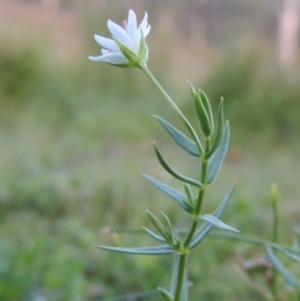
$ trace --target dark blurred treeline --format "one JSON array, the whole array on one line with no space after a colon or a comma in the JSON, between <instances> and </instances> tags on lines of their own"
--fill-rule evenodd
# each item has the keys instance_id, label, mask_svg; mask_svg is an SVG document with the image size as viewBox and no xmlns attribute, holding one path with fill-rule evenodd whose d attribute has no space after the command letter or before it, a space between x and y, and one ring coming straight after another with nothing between
<instances>
[{"instance_id":1,"label":"dark blurred treeline","mask_svg":"<svg viewBox=\"0 0 300 301\"><path fill-rule=\"evenodd\" d=\"M225 98L228 117L237 125L235 132L237 137L232 140L238 142L249 133L256 134L263 143L269 139L279 141L286 138L293 143L300 127L299 109L298 102L300 95L298 29L299 6L296 0L259 0L249 1L227 0L196 0L180 1L100 0L87 1L55 0L14 0L15 4L21 7L25 4L43 11L43 15L57 13L61 20L66 20L65 13L73 15L79 24L77 31L80 37L78 44L84 50L74 56L77 50L76 44L70 48L71 33L66 32L64 37L47 48L60 46L67 49L64 57L73 56L65 74L81 74L80 83L68 89L78 96L77 88L83 91L88 89L96 94L106 92L111 93L116 76L122 76L122 71L104 66L98 67L85 60L88 54L99 54L99 46L93 40L94 33L110 36L105 22L109 18L118 23L126 17L128 8L134 8L140 21L147 10L152 30L147 40L150 50L149 65L155 73L171 93L178 95L177 99L188 111L192 109L187 99L185 82L187 78L206 91L216 106L221 96ZM43 54L42 42L27 50L33 54L28 57L34 57L35 64L30 64L25 55L3 49L1 93L4 97L9 90L19 98L18 93L24 94L28 90L36 89L35 80L30 82L37 72L44 74L45 63ZM134 72L130 71L132 76L122 80L125 87L129 88L131 95L150 86ZM51 62L55 51L48 50L46 61ZM44 30L51 33L57 20L53 18L53 25ZM64 22L56 30L64 32ZM120 93L114 90L114 97L118 98ZM57 82L46 79L45 83ZM25 87L18 84L25 81ZM12 3L2 0L2 3ZM105 67L105 77L102 71ZM38 75L39 80L44 76Z\"/></svg>"}]
</instances>

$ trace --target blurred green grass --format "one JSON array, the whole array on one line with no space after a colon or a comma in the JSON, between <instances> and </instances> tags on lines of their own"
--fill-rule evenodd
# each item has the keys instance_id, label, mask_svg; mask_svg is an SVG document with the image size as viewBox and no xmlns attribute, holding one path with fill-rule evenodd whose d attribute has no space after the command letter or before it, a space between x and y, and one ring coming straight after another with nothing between
<instances>
[{"instance_id":1,"label":"blurred green grass","mask_svg":"<svg viewBox=\"0 0 300 301\"><path fill-rule=\"evenodd\" d=\"M30 48L12 50L3 46L0 50L0 146L0 215L1 219L0 240L0 300L38 300L38 296L44 296L48 300L79 300L152 289L160 285L168 286L169 275L165 272L172 262L169 257L133 257L107 253L93 248L94 243L147 245L148 239L141 235L110 235L100 230L107 226L140 227L147 224L144 209L161 210L167 212L179 227L185 227L189 219L178 214L178 208L143 179L140 174L145 172L180 188L162 169L156 161L152 148L152 140L156 139L170 161L179 169L189 174L197 174L189 158L174 146L170 138L159 127L151 114L160 114L177 125L178 122L163 99L144 78L138 70L124 70L80 60L63 65L44 60L37 51ZM298 176L300 171L298 131L300 125L298 100L300 93L297 74L290 78L281 76L276 68L266 71L263 59L247 54L234 61L220 62L208 77L194 84L206 90L216 107L221 95L226 99L226 114L232 125L232 144L224 167L216 183L210 190L205 210L212 211L232 183L238 178L238 186L224 219L243 233L270 237L271 220L269 186L274 181L279 184L283 242L291 242L291 229L298 224L300 213L297 201L299 197ZM192 298L215 300L264 300L240 280L240 273L233 253L238 252L249 257L257 252L254 248L222 240L208 239L194 255L196 264L191 265ZM158 72L158 67L154 66L155 71L176 98L189 118L196 121L187 89L173 77L166 77L167 71Z\"/></svg>"}]
</instances>

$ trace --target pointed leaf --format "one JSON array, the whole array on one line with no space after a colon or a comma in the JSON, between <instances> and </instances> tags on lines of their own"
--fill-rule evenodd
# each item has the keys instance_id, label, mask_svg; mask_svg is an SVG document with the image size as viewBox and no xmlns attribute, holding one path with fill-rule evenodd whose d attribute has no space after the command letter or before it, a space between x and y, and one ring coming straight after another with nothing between
<instances>
[{"instance_id":1,"label":"pointed leaf","mask_svg":"<svg viewBox=\"0 0 300 301\"><path fill-rule=\"evenodd\" d=\"M168 245L155 246L145 247L139 247L133 248L135 247L130 248L122 247L114 247L98 245L95 245L95 247L106 250L115 252L132 254L149 255L159 255L170 254L175 252L174 248Z\"/></svg>"},{"instance_id":2,"label":"pointed leaf","mask_svg":"<svg viewBox=\"0 0 300 301\"><path fill-rule=\"evenodd\" d=\"M190 87L191 92L199 122L202 133L207 137L211 136L212 132L213 126L211 123L210 117L212 117L211 111L209 112L210 105L207 98L203 99L200 97L201 91L197 92L191 83L191 82L187 81Z\"/></svg>"},{"instance_id":3,"label":"pointed leaf","mask_svg":"<svg viewBox=\"0 0 300 301\"><path fill-rule=\"evenodd\" d=\"M161 154L156 144L154 144L155 150L155 152L160 163L164 169L176 178L182 181L190 184L200 188L203 187L203 184L195 180L184 176L178 173L171 168L165 160Z\"/></svg>"},{"instance_id":4,"label":"pointed leaf","mask_svg":"<svg viewBox=\"0 0 300 301\"><path fill-rule=\"evenodd\" d=\"M173 295L165 289L164 289L160 287L158 289L161 295L165 301L173 301L174 299Z\"/></svg>"},{"instance_id":5,"label":"pointed leaf","mask_svg":"<svg viewBox=\"0 0 300 301\"><path fill-rule=\"evenodd\" d=\"M228 148L230 131L229 127L229 123L227 122L224 129L221 141L218 147L214 153L211 157L208 163L207 183L212 183L215 179L221 167L226 154Z\"/></svg>"},{"instance_id":6,"label":"pointed leaf","mask_svg":"<svg viewBox=\"0 0 300 301\"><path fill-rule=\"evenodd\" d=\"M236 229L226 224L220 220L216 217L212 215L208 214L206 214L201 216L197 219L202 220L218 228L223 230L228 231L239 233L240 232Z\"/></svg>"},{"instance_id":7,"label":"pointed leaf","mask_svg":"<svg viewBox=\"0 0 300 301\"><path fill-rule=\"evenodd\" d=\"M186 183L184 185L184 189L187 197L190 204L190 205L194 205L194 196L190 186Z\"/></svg>"},{"instance_id":8,"label":"pointed leaf","mask_svg":"<svg viewBox=\"0 0 300 301\"><path fill-rule=\"evenodd\" d=\"M212 127L209 116L209 113L207 112L205 107L200 96L197 92L194 92L193 94L193 98L196 111L198 117L199 125L200 123L200 128L205 137L210 137L212 134Z\"/></svg>"},{"instance_id":9,"label":"pointed leaf","mask_svg":"<svg viewBox=\"0 0 300 301\"><path fill-rule=\"evenodd\" d=\"M158 220L154 214L153 214L148 210L146 210L146 212L149 218L153 225L160 234L169 242L171 237L170 236L167 232L165 228L162 223Z\"/></svg>"},{"instance_id":10,"label":"pointed leaf","mask_svg":"<svg viewBox=\"0 0 300 301\"><path fill-rule=\"evenodd\" d=\"M266 244L265 246L267 254L274 267L275 267L282 276L286 282L286 283L295 288L299 286L299 282L298 281L286 268L276 255L270 245Z\"/></svg>"},{"instance_id":11,"label":"pointed leaf","mask_svg":"<svg viewBox=\"0 0 300 301\"><path fill-rule=\"evenodd\" d=\"M195 142L193 141L169 123L162 118L154 115L154 116L166 130L172 137L177 144L193 156L198 157L200 157L200 154Z\"/></svg>"},{"instance_id":12,"label":"pointed leaf","mask_svg":"<svg viewBox=\"0 0 300 301\"><path fill-rule=\"evenodd\" d=\"M211 230L213 227L213 225L209 223L205 223L205 224L201 226L199 230L195 233L192 240L190 244L190 248L193 248L197 246ZM232 195L236 185L236 183L232 185L232 186L223 199L217 208L213 213L213 217L214 216L218 218L221 216L225 209Z\"/></svg>"},{"instance_id":13,"label":"pointed leaf","mask_svg":"<svg viewBox=\"0 0 300 301\"><path fill-rule=\"evenodd\" d=\"M161 236L155 233L151 230L145 227L142 227L150 236L156 240L161 242L166 243L166 240Z\"/></svg>"},{"instance_id":14,"label":"pointed leaf","mask_svg":"<svg viewBox=\"0 0 300 301\"><path fill-rule=\"evenodd\" d=\"M211 108L210 102L207 96L203 90L199 89L198 91L202 102L205 109L209 118L210 124L211 124L212 132L213 134L214 128L214 123L213 116Z\"/></svg>"},{"instance_id":15,"label":"pointed leaf","mask_svg":"<svg viewBox=\"0 0 300 301\"><path fill-rule=\"evenodd\" d=\"M206 156L206 157L208 160L211 156L216 150L219 147L223 133L224 127L224 102L223 98L222 98L219 105L218 114L218 125L217 134L215 139L214 144L212 148L208 153Z\"/></svg>"},{"instance_id":16,"label":"pointed leaf","mask_svg":"<svg viewBox=\"0 0 300 301\"><path fill-rule=\"evenodd\" d=\"M183 200L187 200L187 197L183 194L179 192L173 188L151 177L147 175L143 174L144 177L149 181L157 188L173 199L182 209L188 212L189 212L189 208L184 204Z\"/></svg>"},{"instance_id":17,"label":"pointed leaf","mask_svg":"<svg viewBox=\"0 0 300 301\"><path fill-rule=\"evenodd\" d=\"M194 212L195 208L195 206L191 204L190 203L190 202L183 200L183 202L188 209L187 211L190 213Z\"/></svg>"},{"instance_id":18,"label":"pointed leaf","mask_svg":"<svg viewBox=\"0 0 300 301\"><path fill-rule=\"evenodd\" d=\"M174 246L177 245L178 241L178 239L174 232L170 221L166 214L165 215L162 211L161 213L165 219L167 223L167 227L166 230L170 237L172 241L172 245Z\"/></svg>"}]
</instances>

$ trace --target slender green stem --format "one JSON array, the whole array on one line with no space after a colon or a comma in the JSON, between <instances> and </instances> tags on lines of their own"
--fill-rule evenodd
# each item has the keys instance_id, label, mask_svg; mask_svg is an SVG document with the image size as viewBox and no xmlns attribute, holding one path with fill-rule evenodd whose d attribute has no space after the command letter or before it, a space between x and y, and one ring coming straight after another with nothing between
<instances>
[{"instance_id":1,"label":"slender green stem","mask_svg":"<svg viewBox=\"0 0 300 301\"><path fill-rule=\"evenodd\" d=\"M200 215L203 201L205 191L205 187L199 189L198 200L196 206L196 214L197 216ZM202 164L202 168L203 170L203 166Z\"/></svg>"},{"instance_id":2,"label":"slender green stem","mask_svg":"<svg viewBox=\"0 0 300 301\"><path fill-rule=\"evenodd\" d=\"M209 154L210 148L211 137L206 137L205 142L205 151L206 155L208 152Z\"/></svg>"},{"instance_id":3,"label":"slender green stem","mask_svg":"<svg viewBox=\"0 0 300 301\"><path fill-rule=\"evenodd\" d=\"M144 72L166 99L173 109L183 122L187 128L196 144L200 154L200 159L202 159L201 178L201 182L204 186L199 189L198 198L194 214L197 216L201 213L202 204L206 186L207 172L208 162L204 155L210 151L210 137L205 139L205 150L204 150L198 137L193 128L189 122L166 91L162 87L147 67L146 63L144 63L139 66ZM174 301L180 301L181 297L183 284L185 275L185 271L186 261L189 245L190 242L197 228L198 222L196 219L194 219L190 229L184 241L183 246L185 253L180 255L180 260L178 268L176 287Z\"/></svg>"},{"instance_id":4,"label":"slender green stem","mask_svg":"<svg viewBox=\"0 0 300 301\"><path fill-rule=\"evenodd\" d=\"M206 186L203 187L199 189L198 198L195 210L195 214L198 216L201 212L203 200L205 192ZM197 228L198 222L197 220L194 220L190 230L184 241L184 248L187 248ZM202 159L201 178L201 183L206 184L207 170L207 165L208 163L206 159ZM210 138L206 139L206 146L205 153L209 152L210 144Z\"/></svg>"},{"instance_id":5,"label":"slender green stem","mask_svg":"<svg viewBox=\"0 0 300 301\"><path fill-rule=\"evenodd\" d=\"M202 160L201 175L201 183L205 186L199 189L198 201L196 207L196 213L198 216L201 212L204 194L206 189L206 185L207 173L208 163L207 159L203 158ZM210 148L210 138L206 138L205 143L206 141L205 150L205 154L209 152Z\"/></svg>"},{"instance_id":6,"label":"slender green stem","mask_svg":"<svg viewBox=\"0 0 300 301\"><path fill-rule=\"evenodd\" d=\"M186 253L180 255L179 268L177 282L174 299L174 301L180 301L181 297L183 284L185 275L185 271L187 255Z\"/></svg>"},{"instance_id":7,"label":"slender green stem","mask_svg":"<svg viewBox=\"0 0 300 301\"><path fill-rule=\"evenodd\" d=\"M190 230L188 233L188 234L185 239L183 245L184 248L188 248L190 242L196 230L198 223L198 221L196 220L194 220Z\"/></svg>"},{"instance_id":8,"label":"slender green stem","mask_svg":"<svg viewBox=\"0 0 300 301\"><path fill-rule=\"evenodd\" d=\"M146 64L141 64L141 68L148 77L162 94L166 99L176 113L184 123L192 136L196 144L201 156L204 154L204 151L200 141L192 126L169 95L163 88L156 79L153 75L148 68Z\"/></svg>"}]
</instances>

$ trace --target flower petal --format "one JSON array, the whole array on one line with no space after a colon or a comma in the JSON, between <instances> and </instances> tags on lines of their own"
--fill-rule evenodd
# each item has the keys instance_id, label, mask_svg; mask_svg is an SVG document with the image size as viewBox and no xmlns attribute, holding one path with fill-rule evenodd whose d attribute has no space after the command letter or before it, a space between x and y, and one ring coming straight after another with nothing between
<instances>
[{"instance_id":1,"label":"flower petal","mask_svg":"<svg viewBox=\"0 0 300 301\"><path fill-rule=\"evenodd\" d=\"M140 42L143 34L144 38L149 34L151 27L148 23L147 19L148 17L147 13L145 11L145 15L136 33L136 35L134 39L134 45L135 51L138 51L140 46Z\"/></svg>"},{"instance_id":2,"label":"flower petal","mask_svg":"<svg viewBox=\"0 0 300 301\"><path fill-rule=\"evenodd\" d=\"M137 21L135 13L130 8L128 16L128 21L127 28L129 37L130 35L131 40L133 40L136 34L137 30Z\"/></svg>"},{"instance_id":3,"label":"flower petal","mask_svg":"<svg viewBox=\"0 0 300 301\"><path fill-rule=\"evenodd\" d=\"M144 35L144 38L146 38L150 31L151 27L149 24L148 27L143 31Z\"/></svg>"},{"instance_id":4,"label":"flower petal","mask_svg":"<svg viewBox=\"0 0 300 301\"><path fill-rule=\"evenodd\" d=\"M110 51L115 52L120 51L118 46L114 40L113 39L109 39L98 35L94 35L96 42L104 48Z\"/></svg>"},{"instance_id":5,"label":"flower petal","mask_svg":"<svg viewBox=\"0 0 300 301\"><path fill-rule=\"evenodd\" d=\"M148 16L146 12L145 13L144 17L138 29L138 31L143 31L145 37L146 37L145 34L146 31L148 31L147 35L149 33L150 29L148 29L149 25L148 27L148 22L147 20Z\"/></svg>"},{"instance_id":6,"label":"flower petal","mask_svg":"<svg viewBox=\"0 0 300 301\"><path fill-rule=\"evenodd\" d=\"M123 44L129 48L132 49L132 45L133 46L129 36L125 30L120 26L116 24L110 20L108 20L107 25L109 29L113 36Z\"/></svg>"},{"instance_id":7,"label":"flower petal","mask_svg":"<svg viewBox=\"0 0 300 301\"><path fill-rule=\"evenodd\" d=\"M88 58L93 61L102 61L107 62L109 63L118 65L119 64L128 64L129 62L126 57L125 58L122 54L110 52L110 53L105 54L98 57L89 56Z\"/></svg>"}]
</instances>

